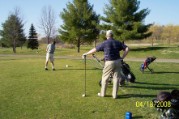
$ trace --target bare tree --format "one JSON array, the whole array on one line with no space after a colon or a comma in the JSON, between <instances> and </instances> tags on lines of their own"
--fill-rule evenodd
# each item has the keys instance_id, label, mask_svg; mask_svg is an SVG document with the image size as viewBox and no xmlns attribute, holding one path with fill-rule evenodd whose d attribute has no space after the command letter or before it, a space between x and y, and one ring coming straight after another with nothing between
<instances>
[{"instance_id":1,"label":"bare tree","mask_svg":"<svg viewBox=\"0 0 179 119\"><path fill-rule=\"evenodd\" d=\"M152 41L152 46L153 48L154 40L158 40L157 41L161 39L161 35L163 31L163 26L158 25L154 25L150 27L150 30L152 33L151 37L150 37Z\"/></svg>"},{"instance_id":2,"label":"bare tree","mask_svg":"<svg viewBox=\"0 0 179 119\"><path fill-rule=\"evenodd\" d=\"M45 34L47 39L47 43L51 42L50 41L50 38L53 37L54 33L55 30L56 32L55 28L56 18L54 11L51 6L46 7L46 6L42 8L42 12L40 20L40 27L43 31Z\"/></svg>"}]
</instances>

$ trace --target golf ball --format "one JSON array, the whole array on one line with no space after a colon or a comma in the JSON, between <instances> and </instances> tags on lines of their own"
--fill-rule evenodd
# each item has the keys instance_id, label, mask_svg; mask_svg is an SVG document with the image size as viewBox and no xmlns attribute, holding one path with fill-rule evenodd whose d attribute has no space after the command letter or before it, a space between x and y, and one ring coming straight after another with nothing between
<instances>
[{"instance_id":1,"label":"golf ball","mask_svg":"<svg viewBox=\"0 0 179 119\"><path fill-rule=\"evenodd\" d=\"M83 94L82 97L85 97L85 94Z\"/></svg>"},{"instance_id":2,"label":"golf ball","mask_svg":"<svg viewBox=\"0 0 179 119\"><path fill-rule=\"evenodd\" d=\"M66 65L66 69L68 66L69 65Z\"/></svg>"}]
</instances>

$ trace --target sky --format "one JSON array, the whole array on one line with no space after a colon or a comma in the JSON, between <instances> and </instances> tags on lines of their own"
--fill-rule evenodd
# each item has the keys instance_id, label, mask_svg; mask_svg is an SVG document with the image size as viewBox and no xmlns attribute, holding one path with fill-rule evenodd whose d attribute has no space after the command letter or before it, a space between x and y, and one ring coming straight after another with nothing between
<instances>
[{"instance_id":1,"label":"sky","mask_svg":"<svg viewBox=\"0 0 179 119\"><path fill-rule=\"evenodd\" d=\"M24 26L25 34L28 35L31 23L32 24L33 23L36 29L37 33L43 34L42 30L40 30L39 26L40 22L40 18L42 13L42 8L45 6L51 6L54 11L56 15L56 27L59 28L63 23L62 19L59 16L60 12L62 12L68 2L72 2L74 0L0 0L0 30L2 30L2 24L6 21L8 17L13 11L16 7L20 8L20 15L22 18L25 24ZM147 8L150 10L150 14L146 17L144 23L146 24L150 23L154 23L160 25L169 25L167 24L179 25L179 9L178 4L179 6L179 0L139 0L140 2L140 6L139 10ZM103 12L105 4L108 4L108 0L89 0L90 4L93 5L94 10L97 14L104 15Z\"/></svg>"}]
</instances>

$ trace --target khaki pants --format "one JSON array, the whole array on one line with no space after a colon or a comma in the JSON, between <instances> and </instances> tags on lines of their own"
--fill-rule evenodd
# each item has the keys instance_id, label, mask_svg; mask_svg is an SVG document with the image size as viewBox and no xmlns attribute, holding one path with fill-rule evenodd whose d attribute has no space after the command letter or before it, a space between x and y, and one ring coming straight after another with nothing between
<instances>
[{"instance_id":1,"label":"khaki pants","mask_svg":"<svg viewBox=\"0 0 179 119\"><path fill-rule=\"evenodd\" d=\"M113 87L112 96L113 98L117 98L118 89L119 85L119 80L121 77L121 61L119 58L118 60L110 61L106 61L105 64L103 71L102 80L101 92L101 96L103 97L107 94L106 93L108 82L111 72L114 72L112 73L113 75Z\"/></svg>"}]
</instances>

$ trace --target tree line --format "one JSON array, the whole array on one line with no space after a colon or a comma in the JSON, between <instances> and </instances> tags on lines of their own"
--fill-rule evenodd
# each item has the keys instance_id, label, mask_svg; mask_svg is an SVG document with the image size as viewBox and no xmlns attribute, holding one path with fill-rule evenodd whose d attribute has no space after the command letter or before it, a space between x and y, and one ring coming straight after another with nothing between
<instances>
[{"instance_id":1,"label":"tree line","mask_svg":"<svg viewBox=\"0 0 179 119\"><path fill-rule=\"evenodd\" d=\"M153 33L152 34L150 37L147 38L150 39L152 42L152 47L154 42L164 43L170 45L172 43L179 43L179 27L178 25L174 25L170 24L168 25L163 26L165 25L154 25L150 27L149 31Z\"/></svg>"},{"instance_id":2,"label":"tree line","mask_svg":"<svg viewBox=\"0 0 179 119\"><path fill-rule=\"evenodd\" d=\"M65 8L60 13L60 17L63 21L63 25L57 27L58 29L58 35L59 39L65 42L77 45L77 52L80 52L80 46L85 43L85 44L89 44L93 42L97 39L105 39L105 31L111 29L114 33L115 39L123 41L128 40L139 40L154 36L153 31L149 28L154 24L143 24L146 17L151 11L147 8L139 10L140 2L139 0L109 0L109 3L104 6L104 16L97 14L93 9L93 5L90 4L88 0L75 0L67 3ZM26 42L28 42L27 48L35 49L38 48L38 44L37 35L35 28L32 23L29 33L29 36L27 40L25 36L23 29L24 24L22 20L17 14L13 13L8 18L2 25L4 29L0 31L1 38L0 42L7 46L13 47L13 51L15 52L15 48L21 46ZM49 43L49 40L56 35L55 20L54 10L50 7L44 7L41 17L40 21L40 25L46 35L47 43Z\"/></svg>"}]
</instances>

